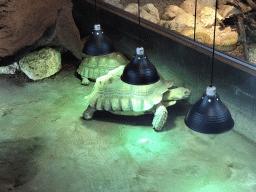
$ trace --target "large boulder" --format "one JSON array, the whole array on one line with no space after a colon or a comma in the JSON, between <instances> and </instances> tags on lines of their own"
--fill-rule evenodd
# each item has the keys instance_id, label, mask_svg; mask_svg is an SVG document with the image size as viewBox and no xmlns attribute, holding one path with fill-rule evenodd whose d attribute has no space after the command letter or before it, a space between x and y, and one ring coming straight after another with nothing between
<instances>
[{"instance_id":1,"label":"large boulder","mask_svg":"<svg viewBox=\"0 0 256 192\"><path fill-rule=\"evenodd\" d=\"M174 18L175 19L169 21L161 20L160 24L169 29L179 32L181 32L185 30L192 29L194 28L194 16L192 14L184 12L185 13L180 14Z\"/></svg>"},{"instance_id":2,"label":"large boulder","mask_svg":"<svg viewBox=\"0 0 256 192\"><path fill-rule=\"evenodd\" d=\"M201 22L204 28L209 28L213 26L215 21L215 10L213 8L209 7L204 7L201 11L200 19L201 17ZM217 22L221 21L223 18L218 12L217 10Z\"/></svg>"},{"instance_id":3,"label":"large boulder","mask_svg":"<svg viewBox=\"0 0 256 192\"><path fill-rule=\"evenodd\" d=\"M154 23L158 24L160 20L156 19L158 18L148 12L144 10L142 10L141 15L141 17L145 19Z\"/></svg>"},{"instance_id":4,"label":"large boulder","mask_svg":"<svg viewBox=\"0 0 256 192\"><path fill-rule=\"evenodd\" d=\"M195 0L185 0L180 6L180 8L187 12L188 13L193 14L191 15L195 15ZM200 11L202 8L199 2L197 2L197 13L200 12Z\"/></svg>"},{"instance_id":5,"label":"large boulder","mask_svg":"<svg viewBox=\"0 0 256 192\"><path fill-rule=\"evenodd\" d=\"M200 4L202 8L207 6L208 7L215 8L216 4L216 0L199 0L198 3L199 4ZM218 6L220 4L220 0L218 0Z\"/></svg>"},{"instance_id":6,"label":"large boulder","mask_svg":"<svg viewBox=\"0 0 256 192\"><path fill-rule=\"evenodd\" d=\"M134 14L138 14L138 4L134 3L130 3L132 4L127 5L124 10L130 13Z\"/></svg>"},{"instance_id":7,"label":"large boulder","mask_svg":"<svg viewBox=\"0 0 256 192\"><path fill-rule=\"evenodd\" d=\"M218 10L218 12L223 18L227 18L235 14L238 14L239 12L239 10L233 6L229 5L221 5Z\"/></svg>"},{"instance_id":8,"label":"large boulder","mask_svg":"<svg viewBox=\"0 0 256 192\"><path fill-rule=\"evenodd\" d=\"M141 17L154 23L158 24L160 21L159 13L157 8L152 4L148 3L150 4L147 4L140 8L141 13L140 14ZM128 5L124 10L133 14L137 15L138 13L138 4L132 3Z\"/></svg>"},{"instance_id":9,"label":"large boulder","mask_svg":"<svg viewBox=\"0 0 256 192\"><path fill-rule=\"evenodd\" d=\"M162 16L162 19L165 20L171 20L175 18L176 16L186 13L184 10L179 7L175 5L168 5L170 6L166 7L164 12Z\"/></svg>"},{"instance_id":10,"label":"large boulder","mask_svg":"<svg viewBox=\"0 0 256 192\"><path fill-rule=\"evenodd\" d=\"M20 60L19 64L21 69L30 79L35 80L39 80L53 75L58 72L61 68L61 53L52 48L45 48L38 51L34 51L34 52L28 54Z\"/></svg>"},{"instance_id":11,"label":"large boulder","mask_svg":"<svg viewBox=\"0 0 256 192\"><path fill-rule=\"evenodd\" d=\"M56 22L56 34L54 38L53 38L51 42L47 43L48 46L52 45L62 47L70 51L74 56L80 60L82 60L82 50L83 46L82 42L80 38L80 34L73 19L72 12L72 6L64 6L66 7L62 7L62 8L58 15Z\"/></svg>"},{"instance_id":12,"label":"large boulder","mask_svg":"<svg viewBox=\"0 0 256 192\"><path fill-rule=\"evenodd\" d=\"M232 30L231 26L223 28L219 26L216 26L215 44L215 48L216 48L222 51L230 51L236 48L236 44L238 43L238 39L239 35L238 35L237 31ZM212 28L198 28L197 27L195 36L197 41L208 44L208 45L212 46L213 42L214 26L210 27ZM186 30L181 32L181 34L191 38L193 39L194 37L194 30L190 29L192 30Z\"/></svg>"},{"instance_id":13,"label":"large boulder","mask_svg":"<svg viewBox=\"0 0 256 192\"><path fill-rule=\"evenodd\" d=\"M155 17L158 22L160 21L159 12L158 10L153 4L149 3L145 5L142 7L142 10L146 11L148 13L154 17Z\"/></svg>"},{"instance_id":14,"label":"large boulder","mask_svg":"<svg viewBox=\"0 0 256 192\"><path fill-rule=\"evenodd\" d=\"M223 28L220 26L216 26L215 43L216 44L215 47L219 49L224 51L226 50L230 50L235 46L239 39L239 35L237 31L230 27L230 26ZM211 44L213 43L214 27L213 25L211 28L207 28L208 34L210 35L211 39Z\"/></svg>"},{"instance_id":15,"label":"large boulder","mask_svg":"<svg viewBox=\"0 0 256 192\"><path fill-rule=\"evenodd\" d=\"M41 46L50 44L64 47L75 55L78 59L82 59L81 53L82 49L82 46L79 32L73 20L72 13L72 5L71 0L26 0L18 1L2 0L0 7L0 58L0 66L7 65L19 60L28 52ZM9 57L17 57L16 60L9 59Z\"/></svg>"}]
</instances>

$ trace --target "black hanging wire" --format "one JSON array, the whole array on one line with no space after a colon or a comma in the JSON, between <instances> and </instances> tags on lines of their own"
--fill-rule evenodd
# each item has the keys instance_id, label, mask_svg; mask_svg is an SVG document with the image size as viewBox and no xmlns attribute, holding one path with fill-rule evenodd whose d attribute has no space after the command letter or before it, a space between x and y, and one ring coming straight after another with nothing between
<instances>
[{"instance_id":1,"label":"black hanging wire","mask_svg":"<svg viewBox=\"0 0 256 192\"><path fill-rule=\"evenodd\" d=\"M141 47L141 43L140 32L140 0L138 0L138 6L139 20L139 47Z\"/></svg>"},{"instance_id":2,"label":"black hanging wire","mask_svg":"<svg viewBox=\"0 0 256 192\"><path fill-rule=\"evenodd\" d=\"M95 1L95 16L96 22L98 25L97 12L96 0Z\"/></svg>"},{"instance_id":3,"label":"black hanging wire","mask_svg":"<svg viewBox=\"0 0 256 192\"><path fill-rule=\"evenodd\" d=\"M195 38L196 34L196 19L197 5L197 0L195 2L195 13L194 26L194 42L195 40L196 36Z\"/></svg>"},{"instance_id":4,"label":"black hanging wire","mask_svg":"<svg viewBox=\"0 0 256 192\"><path fill-rule=\"evenodd\" d=\"M213 79L213 68L214 60L215 44L215 38L216 28L217 18L217 14L218 0L216 0L215 13L214 29L213 44L212 60L211 78L211 82L210 87L212 87ZM197 0L195 0L195 13L194 28L194 42L196 39L196 18L197 4Z\"/></svg>"},{"instance_id":5,"label":"black hanging wire","mask_svg":"<svg viewBox=\"0 0 256 192\"><path fill-rule=\"evenodd\" d=\"M215 38L216 28L217 18L217 14L218 0L216 0L215 14L214 29L213 44L212 60L212 64L211 75L211 82L210 87L212 87L213 79L213 69L214 59L215 45Z\"/></svg>"}]
</instances>

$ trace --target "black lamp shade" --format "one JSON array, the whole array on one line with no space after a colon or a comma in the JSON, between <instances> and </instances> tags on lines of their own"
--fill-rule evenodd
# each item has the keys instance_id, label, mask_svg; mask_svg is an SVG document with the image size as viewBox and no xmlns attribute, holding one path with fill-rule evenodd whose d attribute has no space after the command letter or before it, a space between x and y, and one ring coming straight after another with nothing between
<instances>
[{"instance_id":1,"label":"black lamp shade","mask_svg":"<svg viewBox=\"0 0 256 192\"><path fill-rule=\"evenodd\" d=\"M213 96L210 96L206 94L204 94L200 100L196 103L193 106L190 110L185 119L185 124L191 129L197 132L208 134L217 134L224 133L232 129L234 125L234 121L231 116L230 112L226 106L222 103L217 93Z\"/></svg>"},{"instance_id":2,"label":"black lamp shade","mask_svg":"<svg viewBox=\"0 0 256 192\"><path fill-rule=\"evenodd\" d=\"M101 29L99 30L94 30L85 43L82 51L84 54L93 56L106 55L114 52L114 48L112 43L110 39L105 35Z\"/></svg>"},{"instance_id":3,"label":"black lamp shade","mask_svg":"<svg viewBox=\"0 0 256 192\"><path fill-rule=\"evenodd\" d=\"M135 54L135 56L133 58L126 66L121 77L121 80L126 83L128 84L137 85L145 85L152 84L158 81L160 78L157 71L155 67L147 58L144 54Z\"/></svg>"}]
</instances>

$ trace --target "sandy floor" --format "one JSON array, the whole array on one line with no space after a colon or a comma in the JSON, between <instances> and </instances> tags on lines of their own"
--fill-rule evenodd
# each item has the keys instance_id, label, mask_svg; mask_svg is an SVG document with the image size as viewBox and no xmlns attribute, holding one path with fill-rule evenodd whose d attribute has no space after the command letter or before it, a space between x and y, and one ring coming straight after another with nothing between
<instances>
[{"instance_id":1,"label":"sandy floor","mask_svg":"<svg viewBox=\"0 0 256 192\"><path fill-rule=\"evenodd\" d=\"M182 102L169 108L169 115L168 120L162 132L156 132L151 128L152 114L138 117L127 117L114 115L104 112L96 113L93 121L85 121L80 118L85 109L83 97L91 92L93 83L88 86L82 86L79 79L74 75L76 68L66 64L63 69L56 75L43 81L19 83L5 76L0 76L0 192L10 191L29 192L110 192L205 192L213 191L224 192L256 192L256 146L233 131L220 135L205 135L194 132L187 128L184 123L184 117L188 109L188 103ZM75 63L75 61L68 61L68 63Z\"/></svg>"}]
</instances>

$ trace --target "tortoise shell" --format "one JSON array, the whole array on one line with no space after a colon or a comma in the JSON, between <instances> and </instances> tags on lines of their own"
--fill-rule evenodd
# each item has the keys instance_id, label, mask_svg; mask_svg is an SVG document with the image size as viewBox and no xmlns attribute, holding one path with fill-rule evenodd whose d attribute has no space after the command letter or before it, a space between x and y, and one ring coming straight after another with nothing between
<instances>
[{"instance_id":1,"label":"tortoise shell","mask_svg":"<svg viewBox=\"0 0 256 192\"><path fill-rule=\"evenodd\" d=\"M113 53L107 55L95 56L84 55L85 57L77 70L78 74L79 74L83 77L87 78L94 79L94 80L101 76L106 75L109 71L114 69L120 66L121 65L125 65L129 62L128 61L121 53L117 52L113 52Z\"/></svg>"},{"instance_id":2,"label":"tortoise shell","mask_svg":"<svg viewBox=\"0 0 256 192\"><path fill-rule=\"evenodd\" d=\"M124 83L120 78L124 70L125 66L121 66L116 69L111 71L106 75L97 78L95 85L91 94L85 97L87 103L92 107L98 110L115 111L129 111L140 112L150 110L154 106L162 101L163 95L173 84L171 81L167 81L162 78L159 73L160 80L153 84L147 85L132 85Z\"/></svg>"}]
</instances>

